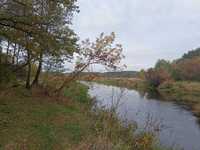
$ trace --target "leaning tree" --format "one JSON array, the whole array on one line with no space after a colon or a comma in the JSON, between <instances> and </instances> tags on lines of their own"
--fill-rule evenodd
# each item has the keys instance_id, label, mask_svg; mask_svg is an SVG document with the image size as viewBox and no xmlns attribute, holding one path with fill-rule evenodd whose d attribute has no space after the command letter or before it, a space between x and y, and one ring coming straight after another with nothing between
<instances>
[{"instance_id":1,"label":"leaning tree","mask_svg":"<svg viewBox=\"0 0 200 150\"><path fill-rule=\"evenodd\" d=\"M88 39L87 39L80 44L80 50L77 56L77 60L76 62L75 69L66 79L63 83L56 91L58 93L60 93L65 86L66 88L68 84L69 86L69 83L75 80L79 75L82 72L92 65L99 64L103 66L107 69L112 69L117 70L117 69L125 67L125 65L123 65L122 66L121 61L124 57L124 55L122 53L123 49L121 44L115 44L115 39L116 37L114 32L113 32L109 35L104 35L104 33L101 34L100 37L97 38L96 41L92 42Z\"/></svg>"}]
</instances>

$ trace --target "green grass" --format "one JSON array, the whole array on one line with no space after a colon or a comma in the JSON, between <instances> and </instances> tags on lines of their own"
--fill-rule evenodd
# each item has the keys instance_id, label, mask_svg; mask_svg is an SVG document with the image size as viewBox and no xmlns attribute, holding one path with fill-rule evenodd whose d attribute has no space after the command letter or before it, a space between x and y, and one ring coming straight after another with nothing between
<instances>
[{"instance_id":1,"label":"green grass","mask_svg":"<svg viewBox=\"0 0 200 150\"><path fill-rule=\"evenodd\" d=\"M135 128L125 128L115 115L111 115L108 111L96 110L96 113L91 111L91 101L87 93L87 87L78 83L73 83L69 88L64 90L65 97L62 97L60 101L53 97L48 97L32 93L22 88L13 89L6 93L2 92L0 96L0 150L26 150L24 149L33 150L90 150L92 147L100 150L104 147L109 147L113 150L132 150L137 144L137 150L153 150L157 150L152 142L153 138L149 135L139 136L134 135ZM142 144L144 140L147 144Z\"/></svg>"},{"instance_id":2,"label":"green grass","mask_svg":"<svg viewBox=\"0 0 200 150\"><path fill-rule=\"evenodd\" d=\"M82 119L90 119L84 114L80 108L81 107L78 101L84 101L80 98L73 102L70 100L65 103L67 104L62 104L46 100L40 97L32 97L21 95L19 97L19 92L15 95L5 96L1 96L0 99L0 149L4 149L6 147L12 147L15 149L17 149L25 144L30 150L41 149L55 149L56 146L60 147L57 149L65 149L70 145L79 142L81 139L81 135L86 134L88 122ZM85 94L85 101L89 101L87 93L80 93L81 94L76 93L76 97L81 97ZM82 91L85 87L81 87Z\"/></svg>"},{"instance_id":3,"label":"green grass","mask_svg":"<svg viewBox=\"0 0 200 150\"><path fill-rule=\"evenodd\" d=\"M75 101L77 101L81 103L86 103L90 101L88 101L89 97L88 92L88 87L84 85L76 83L77 84L73 83L72 83L70 87L71 88L69 88L66 90L64 90L64 96L65 96Z\"/></svg>"}]
</instances>

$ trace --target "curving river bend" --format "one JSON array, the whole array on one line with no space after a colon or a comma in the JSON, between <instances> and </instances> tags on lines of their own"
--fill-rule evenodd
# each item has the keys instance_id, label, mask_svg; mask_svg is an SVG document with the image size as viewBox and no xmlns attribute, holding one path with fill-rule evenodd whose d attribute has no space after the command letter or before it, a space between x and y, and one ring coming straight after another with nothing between
<instances>
[{"instance_id":1,"label":"curving river bend","mask_svg":"<svg viewBox=\"0 0 200 150\"><path fill-rule=\"evenodd\" d=\"M143 97L138 91L132 90L124 89L112 86L108 86L100 84L83 82L89 86L89 93L92 97L96 97L97 105L102 106L109 108L114 104L118 104L118 108L117 111L122 119L127 119L130 121L136 121L139 127L146 127L148 120L152 120L151 122L155 123L159 123L162 127L160 132L159 137L161 144L168 146L173 146L182 148L185 150L200 150L200 126L196 117L188 110L179 105L172 102L167 102L160 99L151 98L147 98L144 94Z\"/></svg>"}]
</instances>

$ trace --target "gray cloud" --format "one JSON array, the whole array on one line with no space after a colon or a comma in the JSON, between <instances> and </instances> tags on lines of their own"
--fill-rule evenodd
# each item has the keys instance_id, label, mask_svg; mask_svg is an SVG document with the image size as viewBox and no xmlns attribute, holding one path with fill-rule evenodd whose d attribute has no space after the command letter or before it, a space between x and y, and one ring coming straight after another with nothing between
<instances>
[{"instance_id":1,"label":"gray cloud","mask_svg":"<svg viewBox=\"0 0 200 150\"><path fill-rule=\"evenodd\" d=\"M79 4L81 12L74 18L74 29L82 39L89 38L94 38L102 32L108 33L114 31L117 35L117 42L122 43L124 47L124 53L126 57L124 61L127 65L129 70L138 70L142 68L147 68L153 66L157 59L162 58L171 60L179 57L188 50L200 46L200 29L199 31L200 23L200 0L123 0L125 1L117 0L79 0Z\"/></svg>"}]
</instances>

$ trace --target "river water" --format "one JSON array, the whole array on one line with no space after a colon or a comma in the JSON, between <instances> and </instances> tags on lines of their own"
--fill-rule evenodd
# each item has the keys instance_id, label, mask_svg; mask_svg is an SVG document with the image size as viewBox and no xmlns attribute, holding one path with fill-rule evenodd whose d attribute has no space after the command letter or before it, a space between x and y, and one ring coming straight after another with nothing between
<instances>
[{"instance_id":1,"label":"river water","mask_svg":"<svg viewBox=\"0 0 200 150\"><path fill-rule=\"evenodd\" d=\"M97 105L99 106L103 106L106 108L111 108L113 105L117 107L117 111L121 119L125 119L129 121L133 121L137 122L139 129L144 130L142 129L150 130L149 126L154 126L154 129L158 129L160 131L158 137L161 143L166 146L170 146L182 148L185 150L200 150L200 126L196 117L188 110L182 106L175 104L177 103L162 101L162 99L156 98L149 98L149 96L142 94L142 95L138 92L134 90L124 89L126 88L121 88L94 83L83 82L89 86L89 93L92 97L96 97Z\"/></svg>"}]
</instances>

